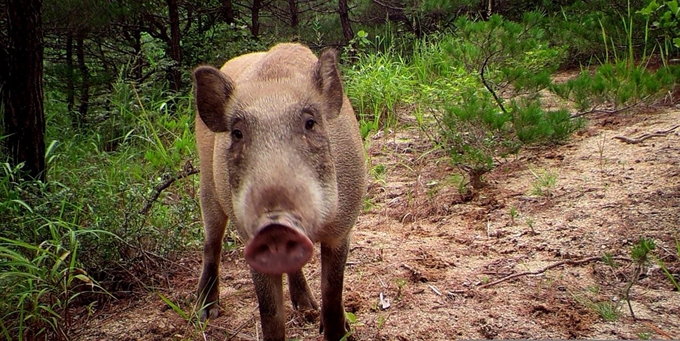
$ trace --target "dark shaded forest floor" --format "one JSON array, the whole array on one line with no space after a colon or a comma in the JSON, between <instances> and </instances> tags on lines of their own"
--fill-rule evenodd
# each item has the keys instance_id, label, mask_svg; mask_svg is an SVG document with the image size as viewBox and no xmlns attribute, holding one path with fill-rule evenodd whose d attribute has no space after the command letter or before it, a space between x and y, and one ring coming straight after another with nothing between
<instances>
[{"instance_id":1,"label":"dark shaded forest floor","mask_svg":"<svg viewBox=\"0 0 680 341\"><path fill-rule=\"evenodd\" d=\"M613 137L618 136L632 137L668 129L680 123L680 111L675 108L646 108L633 112L591 117L590 125L563 145L552 148L526 149L485 176L488 185L465 202L459 192L447 156L434 150L417 127L372 136L367 147L371 167L385 165L385 174L371 173L369 195L373 208L361 215L353 234L346 275L345 293L346 309L356 315L354 339L364 340L541 339L581 338L586 339L680 339L680 296L657 263L648 264L629 293L636 320L631 317L624 294L633 272L633 262L617 259L615 268L600 261L605 252L628 259L632 245L641 237L653 238L657 245L655 252L671 273L680 274L680 267L674 238L680 233L680 134L676 131L631 145ZM159 297L159 292L191 315L201 262L199 251L179 256L168 271L158 274L160 286L94 308L90 316L82 310L74 328L74 340L254 340L261 339L257 301L241 248L224 253L221 269L221 316L204 329L184 319ZM287 300L287 338L319 341L318 315L295 312ZM305 269L310 285L319 298L319 251ZM536 195L537 176L557 179L555 186L543 186L544 195ZM621 315L613 321L606 321L597 310L611 307ZM520 272L540 272L524 275L495 284L497 279ZM385 309L380 300L381 294L390 305ZM558 262L564 264L540 271Z\"/></svg>"}]
</instances>

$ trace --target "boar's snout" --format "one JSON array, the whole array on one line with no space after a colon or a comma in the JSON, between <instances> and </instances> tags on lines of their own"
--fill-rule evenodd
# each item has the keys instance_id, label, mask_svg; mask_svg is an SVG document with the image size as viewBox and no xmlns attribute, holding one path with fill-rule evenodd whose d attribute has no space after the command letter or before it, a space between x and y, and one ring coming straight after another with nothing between
<instances>
[{"instance_id":1,"label":"boar's snout","mask_svg":"<svg viewBox=\"0 0 680 341\"><path fill-rule=\"evenodd\" d=\"M285 273L291 273L301 269L303 265L307 263L311 257L313 252L313 245L310 239L293 223L291 219L281 218L275 215L274 219L266 217L265 221L247 244L244 253L245 258L248 264L256 271L264 274L277 275Z\"/></svg>"}]
</instances>

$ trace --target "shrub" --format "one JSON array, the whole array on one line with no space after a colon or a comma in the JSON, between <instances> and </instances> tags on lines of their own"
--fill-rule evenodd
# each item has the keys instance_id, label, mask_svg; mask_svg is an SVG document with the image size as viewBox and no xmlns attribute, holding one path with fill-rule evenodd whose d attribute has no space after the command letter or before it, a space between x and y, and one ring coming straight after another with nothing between
<instances>
[{"instance_id":1,"label":"shrub","mask_svg":"<svg viewBox=\"0 0 680 341\"><path fill-rule=\"evenodd\" d=\"M451 64L458 60L459 65L448 69L466 75L454 86L440 87L433 91L431 96L442 109L433 113L444 138L440 143L448 150L454 164L469 174L471 186L478 188L483 184L481 177L498 163L498 159L518 152L523 144L536 143L551 143L563 140L579 127L579 122L573 121L566 110L546 111L541 107L539 91L551 85L550 76L564 52L560 49L550 47L539 24L541 19L536 13L527 13L521 23L508 22L499 16L493 16L487 21L475 22L460 18L456 23L459 39L449 39L442 42L442 48Z\"/></svg>"}]
</instances>

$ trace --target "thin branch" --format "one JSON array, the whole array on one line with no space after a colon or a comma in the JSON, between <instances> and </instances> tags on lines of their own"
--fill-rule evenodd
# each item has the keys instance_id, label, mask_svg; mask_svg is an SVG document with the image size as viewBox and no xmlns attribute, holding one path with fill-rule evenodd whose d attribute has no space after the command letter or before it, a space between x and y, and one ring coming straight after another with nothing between
<instances>
[{"instance_id":1,"label":"thin branch","mask_svg":"<svg viewBox=\"0 0 680 341\"><path fill-rule=\"evenodd\" d=\"M189 162L187 162L184 167L184 170L174 176L166 176L165 181L157 185L154 189L154 193L147 201L145 205L139 212L142 216L143 215L147 214L151 208L154 202L159 198L160 194L172 184L176 181L195 174L199 173L199 169L193 167L193 165Z\"/></svg>"},{"instance_id":2,"label":"thin branch","mask_svg":"<svg viewBox=\"0 0 680 341\"><path fill-rule=\"evenodd\" d=\"M634 321L638 321L634 313L630 300L630 291L633 285L636 283L639 276L641 272L641 266L638 264L635 269L635 271L632 278L630 282L627 286L625 292L626 299L629 310Z\"/></svg>"},{"instance_id":3,"label":"thin branch","mask_svg":"<svg viewBox=\"0 0 680 341\"><path fill-rule=\"evenodd\" d=\"M384 3L378 0L373 0L371 1L381 6L382 7L398 11L404 11L405 9L406 8L399 7L395 7Z\"/></svg>"},{"instance_id":4,"label":"thin branch","mask_svg":"<svg viewBox=\"0 0 680 341\"><path fill-rule=\"evenodd\" d=\"M595 261L601 261L604 259L600 256L593 256L595 257L590 257L579 260L567 260L558 262L550 265L542 269L535 271L528 271L509 275L495 281L491 282L478 286L479 289L486 288L518 277L532 275L537 275L543 273L548 270L559 266L566 265L579 265L590 262ZM630 259L623 257L613 257L610 259L616 260L627 261L631 261Z\"/></svg>"},{"instance_id":5,"label":"thin branch","mask_svg":"<svg viewBox=\"0 0 680 341\"><path fill-rule=\"evenodd\" d=\"M629 144L638 144L642 142L647 139L654 137L660 137L665 136L676 130L680 125L676 125L669 129L652 133L647 133L642 135L637 138L630 138L622 136L617 136L612 138L617 139Z\"/></svg>"},{"instance_id":6,"label":"thin branch","mask_svg":"<svg viewBox=\"0 0 680 341\"><path fill-rule=\"evenodd\" d=\"M488 62L496 53L496 52L489 54L485 60L480 70L480 76L483 84L492 95L500 108L505 114L509 114L503 105L501 100L485 79L484 76L485 69Z\"/></svg>"}]
</instances>

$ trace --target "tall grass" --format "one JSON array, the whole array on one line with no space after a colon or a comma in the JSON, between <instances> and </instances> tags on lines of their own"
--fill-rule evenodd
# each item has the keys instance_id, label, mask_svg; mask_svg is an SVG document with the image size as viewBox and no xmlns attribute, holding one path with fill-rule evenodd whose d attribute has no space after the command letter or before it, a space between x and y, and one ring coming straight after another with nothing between
<instances>
[{"instance_id":1,"label":"tall grass","mask_svg":"<svg viewBox=\"0 0 680 341\"><path fill-rule=\"evenodd\" d=\"M401 110L414 101L416 82L411 68L400 56L393 52L387 51L374 54L363 54L358 57L358 62L344 72L347 94L362 121L370 122L374 128L382 127L384 128L395 127Z\"/></svg>"},{"instance_id":2,"label":"tall grass","mask_svg":"<svg viewBox=\"0 0 680 341\"><path fill-rule=\"evenodd\" d=\"M59 124L63 117L63 104L48 99L61 96L55 92L46 93L48 183L23 180L19 168L11 168L8 163L0 163L0 258L0 287L9 289L0 293L1 335L22 339L67 339L69 330L69 310L75 302L86 305L104 297L88 293L105 293L105 287L132 280L121 269L128 269L153 255L155 258L200 245L202 231L197 196L197 178L183 177L162 193L148 211L142 211L156 193L156 186L184 171L195 161L191 96L169 94L153 83L136 85L119 80L114 86L108 106L99 108L96 125L100 128L92 131L76 131L68 124Z\"/></svg>"}]
</instances>

